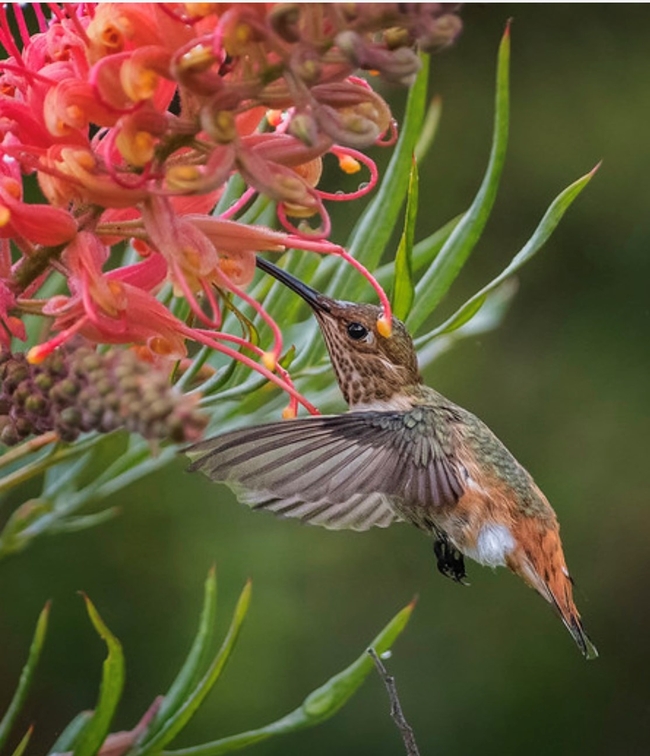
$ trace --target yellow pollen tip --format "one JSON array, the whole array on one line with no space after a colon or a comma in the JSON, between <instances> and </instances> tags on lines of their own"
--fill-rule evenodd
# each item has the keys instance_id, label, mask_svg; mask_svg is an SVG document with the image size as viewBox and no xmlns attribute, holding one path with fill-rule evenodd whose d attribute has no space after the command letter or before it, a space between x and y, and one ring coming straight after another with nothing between
<instances>
[{"instance_id":1,"label":"yellow pollen tip","mask_svg":"<svg viewBox=\"0 0 650 756\"><path fill-rule=\"evenodd\" d=\"M288 406L282 410L282 419L286 420L290 420L295 418L297 414L295 408L291 406Z\"/></svg>"},{"instance_id":2,"label":"yellow pollen tip","mask_svg":"<svg viewBox=\"0 0 650 756\"><path fill-rule=\"evenodd\" d=\"M152 353L163 356L168 356L173 352L173 348L168 339L158 336L149 339L148 344L147 344Z\"/></svg>"},{"instance_id":3,"label":"yellow pollen tip","mask_svg":"<svg viewBox=\"0 0 650 756\"><path fill-rule=\"evenodd\" d=\"M274 109L267 111L266 115L268 123L274 128L278 126L282 123L283 111Z\"/></svg>"},{"instance_id":4,"label":"yellow pollen tip","mask_svg":"<svg viewBox=\"0 0 650 756\"><path fill-rule=\"evenodd\" d=\"M76 162L79 167L86 170L90 170L94 169L96 164L93 156L91 152L80 150L75 150L71 156L71 160Z\"/></svg>"},{"instance_id":5,"label":"yellow pollen tip","mask_svg":"<svg viewBox=\"0 0 650 756\"><path fill-rule=\"evenodd\" d=\"M9 209L5 206L0 206L0 227L4 227L8 225L11 220L11 213Z\"/></svg>"},{"instance_id":6,"label":"yellow pollen tip","mask_svg":"<svg viewBox=\"0 0 650 756\"><path fill-rule=\"evenodd\" d=\"M379 334L385 338L389 338L392 334L392 324L384 315L377 320L377 330Z\"/></svg>"},{"instance_id":7,"label":"yellow pollen tip","mask_svg":"<svg viewBox=\"0 0 650 756\"><path fill-rule=\"evenodd\" d=\"M44 360L52 350L47 344L32 347L27 353L26 358L29 364L37 365L43 362Z\"/></svg>"},{"instance_id":8,"label":"yellow pollen tip","mask_svg":"<svg viewBox=\"0 0 650 756\"><path fill-rule=\"evenodd\" d=\"M178 64L181 71L190 71L199 72L207 70L215 61L214 54L209 46L198 44L182 56Z\"/></svg>"},{"instance_id":9,"label":"yellow pollen tip","mask_svg":"<svg viewBox=\"0 0 650 756\"><path fill-rule=\"evenodd\" d=\"M347 174L353 174L359 172L361 168L361 163L350 155L342 155L339 159L339 166L341 170Z\"/></svg>"},{"instance_id":10,"label":"yellow pollen tip","mask_svg":"<svg viewBox=\"0 0 650 756\"><path fill-rule=\"evenodd\" d=\"M183 165L171 166L167 171L165 176L167 184L171 188L176 188L185 189L190 188L201 179L201 171L197 166Z\"/></svg>"},{"instance_id":11,"label":"yellow pollen tip","mask_svg":"<svg viewBox=\"0 0 650 756\"><path fill-rule=\"evenodd\" d=\"M273 372L275 369L277 364L277 360L276 356L273 352L265 351L261 356L261 362L268 370Z\"/></svg>"}]
</instances>

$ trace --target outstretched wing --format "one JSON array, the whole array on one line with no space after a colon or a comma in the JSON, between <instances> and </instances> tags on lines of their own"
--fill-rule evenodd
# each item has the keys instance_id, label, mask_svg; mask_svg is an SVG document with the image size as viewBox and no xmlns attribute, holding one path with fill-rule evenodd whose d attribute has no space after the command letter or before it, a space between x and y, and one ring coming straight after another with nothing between
<instances>
[{"instance_id":1,"label":"outstretched wing","mask_svg":"<svg viewBox=\"0 0 650 756\"><path fill-rule=\"evenodd\" d=\"M426 509L456 502L463 491L456 465L440 444L425 412L354 412L333 416L316 416L233 431L197 444L187 450L191 458L198 454L189 471L201 471L214 481L222 481L232 486L240 498L255 508L261 508L333 529L365 530L373 526L384 527L397 520L404 505Z\"/></svg>"}]
</instances>

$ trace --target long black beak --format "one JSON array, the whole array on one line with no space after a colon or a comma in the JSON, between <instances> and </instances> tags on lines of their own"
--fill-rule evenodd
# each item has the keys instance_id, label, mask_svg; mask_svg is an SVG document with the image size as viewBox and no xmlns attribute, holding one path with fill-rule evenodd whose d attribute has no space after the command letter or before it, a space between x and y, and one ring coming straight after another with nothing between
<instances>
[{"instance_id":1,"label":"long black beak","mask_svg":"<svg viewBox=\"0 0 650 756\"><path fill-rule=\"evenodd\" d=\"M286 271L278 267L264 258L256 256L256 264L258 268L275 278L297 294L315 310L320 311L331 312L330 304L331 300L317 291L293 276Z\"/></svg>"}]
</instances>

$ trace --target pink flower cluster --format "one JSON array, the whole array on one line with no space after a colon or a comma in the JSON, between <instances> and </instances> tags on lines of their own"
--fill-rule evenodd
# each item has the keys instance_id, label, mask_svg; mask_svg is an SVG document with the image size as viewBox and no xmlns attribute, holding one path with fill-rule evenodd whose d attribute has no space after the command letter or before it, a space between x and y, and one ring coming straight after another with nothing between
<instances>
[{"instance_id":1,"label":"pink flower cluster","mask_svg":"<svg viewBox=\"0 0 650 756\"><path fill-rule=\"evenodd\" d=\"M47 18L39 4L12 7L19 38L14 38L6 6L0 7L0 41L8 57L0 63L0 341L8 349L12 337L25 339L22 313L35 312L51 318L54 336L29 350L29 360L37 362L77 333L94 343L137 344L146 358L184 357L190 339L243 361L289 392L294 412L298 401L314 412L277 363L282 349L279 327L243 289L253 278L257 251L281 252L290 248L341 255L368 277L379 293L388 327L391 309L381 288L343 249L329 242L330 224L324 201L355 198L373 189L378 177L374 164L361 150L376 143L390 143L395 133L389 108L365 81L352 75L358 67L375 70L390 80L409 83L417 71L416 40L433 48L451 42L461 27L453 8L438 4L228 4L101 3L49 4ZM254 307L272 327L276 342L266 351L221 330L220 296L231 291ZM327 193L318 188L324 155L333 153L346 173L365 168L369 176L361 189L349 195ZM238 222L236 218L260 193L274 200L282 232ZM181 322L155 296L167 281L189 303L193 318ZM229 179L238 172L245 186L238 199L218 215L213 211ZM39 288L55 269L66 277L68 294L38 300ZM143 258L134 264L111 268L111 248L128 240ZM41 203L25 201L26 185L39 185Z\"/></svg>"}]
</instances>

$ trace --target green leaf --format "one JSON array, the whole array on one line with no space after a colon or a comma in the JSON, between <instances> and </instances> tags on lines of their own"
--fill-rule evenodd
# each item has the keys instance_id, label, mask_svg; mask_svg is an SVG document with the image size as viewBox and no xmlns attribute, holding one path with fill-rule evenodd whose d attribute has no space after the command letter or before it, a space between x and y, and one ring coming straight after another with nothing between
<instances>
[{"instance_id":1,"label":"green leaf","mask_svg":"<svg viewBox=\"0 0 650 756\"><path fill-rule=\"evenodd\" d=\"M434 233L414 245L412 261L414 273L418 273L421 269L430 265L440 252L447 240L464 217L463 212L449 221Z\"/></svg>"},{"instance_id":2,"label":"green leaf","mask_svg":"<svg viewBox=\"0 0 650 756\"><path fill-rule=\"evenodd\" d=\"M209 692L220 676L230 656L235 644L250 603L251 589L250 580L245 586L238 601L228 632L220 649L210 667L196 687L189 695L180 707L170 716L155 736L142 747L136 748L134 752L138 756L157 753L168 743L172 741L182 730L196 712Z\"/></svg>"},{"instance_id":3,"label":"green leaf","mask_svg":"<svg viewBox=\"0 0 650 756\"><path fill-rule=\"evenodd\" d=\"M464 214L460 214L454 218L432 234L414 245L411 260L412 269L414 274L419 272L422 268L431 264L451 234L462 218ZM393 263L387 263L378 268L374 274L381 285L385 288L389 287L393 279L394 273L394 267Z\"/></svg>"},{"instance_id":4,"label":"green leaf","mask_svg":"<svg viewBox=\"0 0 650 756\"><path fill-rule=\"evenodd\" d=\"M63 461L46 471L43 484L42 495L43 499L52 499L60 494L68 491L75 490L76 486L76 482L78 478L89 464L92 458L92 450L90 450L79 457Z\"/></svg>"},{"instance_id":5,"label":"green leaf","mask_svg":"<svg viewBox=\"0 0 650 756\"><path fill-rule=\"evenodd\" d=\"M106 509L92 514L68 517L58 521L54 521L48 529L49 534L78 532L93 527L100 525L116 517L120 512L119 507L110 507Z\"/></svg>"},{"instance_id":6,"label":"green leaf","mask_svg":"<svg viewBox=\"0 0 650 756\"><path fill-rule=\"evenodd\" d=\"M29 652L27 661L22 670L17 688L6 712L0 722L0 751L4 747L28 694L43 646L46 634L50 609L49 601L39 615Z\"/></svg>"},{"instance_id":7,"label":"green leaf","mask_svg":"<svg viewBox=\"0 0 650 756\"><path fill-rule=\"evenodd\" d=\"M209 571L204 588L204 600L198 630L188 655L178 674L169 689L155 717L147 729L146 734L139 745L145 746L150 739L163 727L165 723L181 706L198 679L201 669L206 663L213 634L216 616L217 596L216 570L213 566Z\"/></svg>"},{"instance_id":8,"label":"green leaf","mask_svg":"<svg viewBox=\"0 0 650 756\"><path fill-rule=\"evenodd\" d=\"M412 155L420 132L425 110L429 68L429 55L421 55L422 66L409 93L400 136L375 196L359 219L348 241L348 252L372 271L376 268L392 234L408 189ZM336 274L331 277L331 267L324 265L319 269L330 281L327 291L336 292L337 298L351 297L354 290L359 290L363 285L363 279L350 274L349 267L337 261Z\"/></svg>"},{"instance_id":9,"label":"green leaf","mask_svg":"<svg viewBox=\"0 0 650 756\"><path fill-rule=\"evenodd\" d=\"M460 341L466 338L481 335L497 328L501 323L518 288L516 280L510 279L488 294L484 305L473 318L455 331L439 335L433 339L429 333L414 340L420 365L424 369L442 354L447 351Z\"/></svg>"},{"instance_id":10,"label":"green leaf","mask_svg":"<svg viewBox=\"0 0 650 756\"><path fill-rule=\"evenodd\" d=\"M96 631L106 644L108 651L107 656L103 663L102 677L98 702L93 714L74 743L73 756L94 756L100 749L108 733L117 706L121 697L125 678L124 659L121 644L105 624L94 606L88 597L82 593L90 619Z\"/></svg>"},{"instance_id":11,"label":"green leaf","mask_svg":"<svg viewBox=\"0 0 650 756\"><path fill-rule=\"evenodd\" d=\"M442 100L440 96L435 96L431 102L427 110L419 137L414 150L415 159L419 165L427 154L431 147L434 141L440 121L442 113Z\"/></svg>"},{"instance_id":12,"label":"green leaf","mask_svg":"<svg viewBox=\"0 0 650 756\"><path fill-rule=\"evenodd\" d=\"M82 711L72 719L59 736L49 751L47 756L54 756L71 750L76 740L92 718L94 712L88 711Z\"/></svg>"},{"instance_id":13,"label":"green leaf","mask_svg":"<svg viewBox=\"0 0 650 756\"><path fill-rule=\"evenodd\" d=\"M22 756L28 744L32 734L34 727L30 726L21 740L17 746L12 753L12 756Z\"/></svg>"},{"instance_id":14,"label":"green leaf","mask_svg":"<svg viewBox=\"0 0 650 756\"><path fill-rule=\"evenodd\" d=\"M569 207L590 181L599 167L600 163L593 170L570 185L557 196L548 209L529 240L500 274L467 301L444 323L429 334L432 339L441 334L450 332L460 327L474 316L485 302L487 295L515 273L527 262L528 262L545 243L553 232Z\"/></svg>"},{"instance_id":15,"label":"green leaf","mask_svg":"<svg viewBox=\"0 0 650 756\"><path fill-rule=\"evenodd\" d=\"M407 195L407 203L404 227L396 255L392 303L393 313L398 319L405 320L410 310L414 296L414 289L412 265L412 257L414 242L415 226L417 217L419 186L418 169L416 159L412 157L411 169Z\"/></svg>"},{"instance_id":16,"label":"green leaf","mask_svg":"<svg viewBox=\"0 0 650 756\"><path fill-rule=\"evenodd\" d=\"M0 534L0 558L18 552L28 546L31 539L29 529L50 515L53 506L50 501L39 499L29 499L12 512Z\"/></svg>"},{"instance_id":17,"label":"green leaf","mask_svg":"<svg viewBox=\"0 0 650 756\"><path fill-rule=\"evenodd\" d=\"M273 736L291 732L318 724L334 715L351 697L374 668L374 663L365 650L352 664L310 694L299 707L281 719L264 727L193 747L164 752L164 756L218 756L253 744L267 739ZM369 645L379 654L387 652L407 624L415 604L413 602L398 613Z\"/></svg>"},{"instance_id":18,"label":"green leaf","mask_svg":"<svg viewBox=\"0 0 650 756\"><path fill-rule=\"evenodd\" d=\"M241 197L246 188L246 183L239 173L234 173L229 179L223 192L215 208L214 215L218 216L224 212L236 201Z\"/></svg>"},{"instance_id":19,"label":"green leaf","mask_svg":"<svg viewBox=\"0 0 650 756\"><path fill-rule=\"evenodd\" d=\"M436 258L417 285L415 302L407 321L408 326L413 333L419 328L444 296L457 276L476 244L485 226L494 203L504 163L508 138L509 118L509 79L510 37L508 24L499 49L496 82L496 100L493 139L488 167L476 197Z\"/></svg>"}]
</instances>

